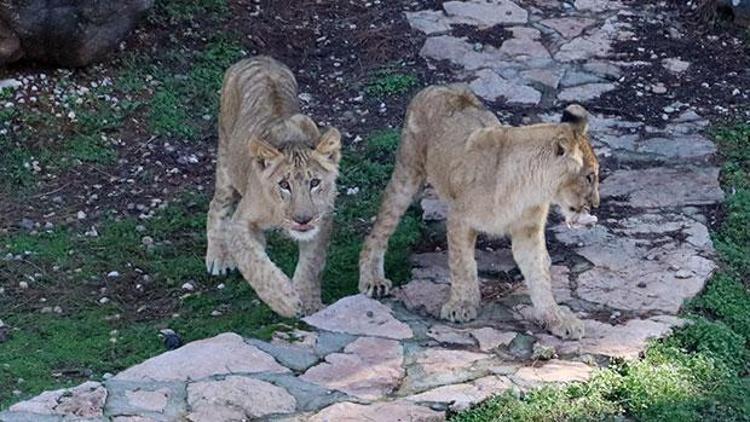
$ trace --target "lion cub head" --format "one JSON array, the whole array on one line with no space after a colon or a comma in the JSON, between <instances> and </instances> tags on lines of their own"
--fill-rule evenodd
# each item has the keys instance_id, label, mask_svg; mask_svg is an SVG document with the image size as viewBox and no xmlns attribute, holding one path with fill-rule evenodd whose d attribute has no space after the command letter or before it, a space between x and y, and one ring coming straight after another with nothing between
<instances>
[{"instance_id":1,"label":"lion cub head","mask_svg":"<svg viewBox=\"0 0 750 422\"><path fill-rule=\"evenodd\" d=\"M333 211L336 189L336 181L341 154L340 132L333 127L321 135L315 123L306 116L298 114L286 119L280 120L273 124L266 130L261 139L254 139L251 143L251 154L262 181L262 191L268 202L269 207L284 230L295 240L310 240L317 234L322 217Z\"/></svg>"},{"instance_id":2,"label":"lion cub head","mask_svg":"<svg viewBox=\"0 0 750 422\"><path fill-rule=\"evenodd\" d=\"M564 110L561 121L563 127L558 133L555 145L555 154L563 169L559 185L557 189L554 201L560 208L565 220L569 224L588 214L592 207L598 207L600 202L599 193L599 164L596 156L588 140L588 113L584 108L578 105L571 105Z\"/></svg>"}]
</instances>

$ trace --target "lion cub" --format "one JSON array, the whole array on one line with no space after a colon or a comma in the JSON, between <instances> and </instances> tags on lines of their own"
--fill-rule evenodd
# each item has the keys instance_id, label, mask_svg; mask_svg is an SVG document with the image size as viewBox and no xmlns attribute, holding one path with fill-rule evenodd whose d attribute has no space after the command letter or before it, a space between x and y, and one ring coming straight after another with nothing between
<instances>
[{"instance_id":1,"label":"lion cub","mask_svg":"<svg viewBox=\"0 0 750 422\"><path fill-rule=\"evenodd\" d=\"M219 275L237 267L262 300L280 315L290 317L313 312L321 308L321 279L330 238L341 144L339 132L333 127L322 134L310 118L300 113L297 97L297 84L290 70L270 57L256 57L241 61L230 67L224 76L219 121L219 139L215 191L208 213L206 266L209 273ZM264 230L281 228L299 243L299 260L291 281L266 255Z\"/></svg>"},{"instance_id":2,"label":"lion cub","mask_svg":"<svg viewBox=\"0 0 750 422\"><path fill-rule=\"evenodd\" d=\"M590 208L599 206L598 179L598 161L587 139L587 111L573 104L564 110L561 123L513 127L501 126L494 114L484 108L478 99L463 85L429 86L415 97L408 109L394 171L372 230L365 242L360 258L360 291L370 296L381 296L388 293L392 283L384 277L383 260L388 241L400 218L421 186L426 182L436 189L440 198L450 206L447 227L451 281L450 297L441 310L441 317L454 322L468 321L477 317L480 295L474 251L477 234L511 235L513 255L527 283L536 318L555 335L565 338L583 337L583 323L567 308L558 306L551 292L550 259L546 249L544 229L550 204L558 204L568 223L584 220Z\"/></svg>"}]
</instances>

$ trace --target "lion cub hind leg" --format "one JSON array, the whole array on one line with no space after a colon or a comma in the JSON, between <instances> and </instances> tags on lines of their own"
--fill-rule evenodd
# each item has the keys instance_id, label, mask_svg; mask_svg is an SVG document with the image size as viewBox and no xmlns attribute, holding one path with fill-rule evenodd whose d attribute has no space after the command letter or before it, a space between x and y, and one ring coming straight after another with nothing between
<instances>
[{"instance_id":1,"label":"lion cub hind leg","mask_svg":"<svg viewBox=\"0 0 750 422\"><path fill-rule=\"evenodd\" d=\"M512 250L514 258L520 269L527 284L535 315L538 322L555 335L564 339L581 339L584 334L584 324L568 308L558 306L552 294L549 266L549 259L545 244L544 233L544 222L542 221L512 231Z\"/></svg>"},{"instance_id":2,"label":"lion cub hind leg","mask_svg":"<svg viewBox=\"0 0 750 422\"><path fill-rule=\"evenodd\" d=\"M239 195L231 185L225 172L221 166L217 166L216 185L214 196L210 203L207 219L207 250L205 260L207 270L210 275L223 275L237 267L229 248L229 234L228 229L231 223L231 218L239 200Z\"/></svg>"},{"instance_id":3,"label":"lion cub hind leg","mask_svg":"<svg viewBox=\"0 0 750 422\"><path fill-rule=\"evenodd\" d=\"M454 210L448 217L447 228L449 263L451 278L451 289L448 301L441 308L441 318L454 322L466 322L476 318L481 298L479 287L476 262L474 252L477 236L477 232L466 223Z\"/></svg>"},{"instance_id":4,"label":"lion cub hind leg","mask_svg":"<svg viewBox=\"0 0 750 422\"><path fill-rule=\"evenodd\" d=\"M393 283L385 277L384 268L384 258L389 240L398 225L400 219L411 203L415 195L424 181L422 160L418 155L415 138L409 133L408 128L404 130L393 174L385 190L379 211L372 229L365 241L359 258L359 291L370 297L382 297L388 295Z\"/></svg>"},{"instance_id":5,"label":"lion cub hind leg","mask_svg":"<svg viewBox=\"0 0 750 422\"><path fill-rule=\"evenodd\" d=\"M328 246L330 242L333 221L331 216L329 215L324 217L320 224L320 229L317 235L308 241L299 241L299 258L292 281L294 287L302 301L304 314L309 315L323 308L323 303L321 297L321 281L326 262Z\"/></svg>"},{"instance_id":6,"label":"lion cub hind leg","mask_svg":"<svg viewBox=\"0 0 750 422\"><path fill-rule=\"evenodd\" d=\"M232 220L230 244L240 271L243 276L255 291L259 298L278 314L285 317L301 317L303 312L303 303L291 281L270 259L265 250L265 237L261 230L249 227L245 222Z\"/></svg>"}]
</instances>

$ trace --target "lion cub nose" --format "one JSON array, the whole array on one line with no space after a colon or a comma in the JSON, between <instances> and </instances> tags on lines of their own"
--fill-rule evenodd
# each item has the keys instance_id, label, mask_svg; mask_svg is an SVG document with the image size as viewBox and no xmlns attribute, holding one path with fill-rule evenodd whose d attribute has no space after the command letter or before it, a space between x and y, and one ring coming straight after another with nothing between
<instances>
[{"instance_id":1,"label":"lion cub nose","mask_svg":"<svg viewBox=\"0 0 750 422\"><path fill-rule=\"evenodd\" d=\"M297 216L293 217L293 221L298 224L301 225L306 225L311 222L313 218L310 216L305 216L307 215L303 216Z\"/></svg>"}]
</instances>

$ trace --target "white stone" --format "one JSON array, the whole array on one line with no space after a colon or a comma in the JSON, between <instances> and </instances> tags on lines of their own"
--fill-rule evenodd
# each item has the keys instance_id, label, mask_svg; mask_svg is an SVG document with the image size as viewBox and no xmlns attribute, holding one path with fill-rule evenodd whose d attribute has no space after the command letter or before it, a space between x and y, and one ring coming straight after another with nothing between
<instances>
[{"instance_id":1,"label":"white stone","mask_svg":"<svg viewBox=\"0 0 750 422\"><path fill-rule=\"evenodd\" d=\"M582 33L584 29L592 25L596 22L594 19L582 17L563 17L559 18L553 18L542 20L541 24L553 29L565 38L570 39L576 37Z\"/></svg>"},{"instance_id":2,"label":"white stone","mask_svg":"<svg viewBox=\"0 0 750 422\"><path fill-rule=\"evenodd\" d=\"M679 168L651 168L639 170L618 170L604 180L601 186L601 194L602 200L608 200L618 204L636 207L658 207L714 204L723 201L724 195L718 183L719 168L713 167L683 167ZM626 201L609 199L613 197L626 197Z\"/></svg>"},{"instance_id":3,"label":"white stone","mask_svg":"<svg viewBox=\"0 0 750 422\"><path fill-rule=\"evenodd\" d=\"M520 369L515 374L510 377L514 382L524 387L534 387L542 383L557 383L580 382L586 381L590 378L593 368L581 362L552 359L543 365L538 367L527 366Z\"/></svg>"},{"instance_id":4,"label":"white stone","mask_svg":"<svg viewBox=\"0 0 750 422\"><path fill-rule=\"evenodd\" d=\"M665 68L674 73L678 74L686 71L690 67L690 63L682 60L678 58L667 58L662 60L662 64Z\"/></svg>"},{"instance_id":5,"label":"white stone","mask_svg":"<svg viewBox=\"0 0 750 422\"><path fill-rule=\"evenodd\" d=\"M490 327L483 327L481 328L471 330L472 336L478 341L480 350L484 352L488 352L500 346L508 346L517 335L517 332L509 331L503 332Z\"/></svg>"},{"instance_id":6,"label":"white stone","mask_svg":"<svg viewBox=\"0 0 750 422\"><path fill-rule=\"evenodd\" d=\"M582 85L566 88L558 94L558 99L562 101L575 102L583 102L595 99L602 95L604 93L615 89L615 85L611 83L591 83Z\"/></svg>"},{"instance_id":7,"label":"white stone","mask_svg":"<svg viewBox=\"0 0 750 422\"><path fill-rule=\"evenodd\" d=\"M246 420L250 418L257 418L272 414L287 413L295 412L296 406L296 399L284 389L267 382L240 376L230 376L222 380L211 380L193 383L187 386L188 401L191 411L187 416L188 420L194 422L235 421Z\"/></svg>"},{"instance_id":8,"label":"white stone","mask_svg":"<svg viewBox=\"0 0 750 422\"><path fill-rule=\"evenodd\" d=\"M150 391L141 389L127 391L125 394L126 398L131 406L150 412L154 412L163 413L168 403L170 394L170 390L166 388L162 388L154 391Z\"/></svg>"},{"instance_id":9,"label":"white stone","mask_svg":"<svg viewBox=\"0 0 750 422\"><path fill-rule=\"evenodd\" d=\"M361 294L343 298L333 304L314 314L303 319L307 323L319 329L356 335L366 335L390 338L399 340L410 338L414 335L408 325L394 318L390 309L386 305Z\"/></svg>"},{"instance_id":10,"label":"white stone","mask_svg":"<svg viewBox=\"0 0 750 422\"><path fill-rule=\"evenodd\" d=\"M490 101L495 101L503 97L508 103L529 104L537 104L541 99L541 93L532 87L515 82L508 81L490 69L482 69L476 73L476 79L470 83L470 87L474 93L483 98Z\"/></svg>"},{"instance_id":11,"label":"white stone","mask_svg":"<svg viewBox=\"0 0 750 422\"><path fill-rule=\"evenodd\" d=\"M391 402L379 402L367 405L345 402L333 404L306 420L310 422L392 422L396 421L411 422L441 422L446 420L444 412L435 411L423 406L420 406L407 401L402 400Z\"/></svg>"},{"instance_id":12,"label":"white stone","mask_svg":"<svg viewBox=\"0 0 750 422\"><path fill-rule=\"evenodd\" d=\"M466 383L443 386L421 393L406 397L407 400L418 402L428 402L445 403L449 405L449 409L456 412L466 410L471 406L487 399L492 396L513 388L513 384L507 377L501 376L488 376L476 380L470 383Z\"/></svg>"},{"instance_id":13,"label":"white stone","mask_svg":"<svg viewBox=\"0 0 750 422\"><path fill-rule=\"evenodd\" d=\"M213 375L239 373L273 372L278 373L291 372L286 368L280 365L269 355L252 346L245 343L239 335L231 333L224 333L212 338L191 342L176 350L164 353L126 370L117 375L112 379L139 381L143 380L172 381L199 380Z\"/></svg>"},{"instance_id":14,"label":"white stone","mask_svg":"<svg viewBox=\"0 0 750 422\"><path fill-rule=\"evenodd\" d=\"M43 415L62 415L81 418L103 417L103 410L107 397L107 391L100 383L90 381L76 387L45 392L29 400L10 406L9 411L14 412L25 412Z\"/></svg>"}]
</instances>

